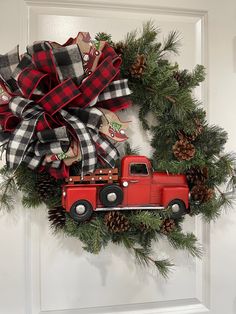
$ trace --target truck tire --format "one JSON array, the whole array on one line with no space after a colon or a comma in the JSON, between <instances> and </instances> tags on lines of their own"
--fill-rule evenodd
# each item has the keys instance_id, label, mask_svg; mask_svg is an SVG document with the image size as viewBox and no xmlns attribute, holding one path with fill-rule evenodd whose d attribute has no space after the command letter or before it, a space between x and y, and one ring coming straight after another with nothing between
<instances>
[{"instance_id":1,"label":"truck tire","mask_svg":"<svg viewBox=\"0 0 236 314\"><path fill-rule=\"evenodd\" d=\"M93 212L93 209L91 203L85 200L78 200L72 205L70 210L70 214L73 219L78 222L83 222L89 219L91 216Z\"/></svg>"},{"instance_id":2,"label":"truck tire","mask_svg":"<svg viewBox=\"0 0 236 314\"><path fill-rule=\"evenodd\" d=\"M186 207L183 201L178 199L175 199L171 201L168 205L169 209L170 207L172 211L171 216L171 218L175 219L179 219L180 218L184 215L186 214Z\"/></svg>"},{"instance_id":3,"label":"truck tire","mask_svg":"<svg viewBox=\"0 0 236 314\"><path fill-rule=\"evenodd\" d=\"M99 195L101 203L106 207L114 207L121 204L123 200L123 192L121 188L117 185L113 184L114 185L108 185L102 188L100 191Z\"/></svg>"}]
</instances>

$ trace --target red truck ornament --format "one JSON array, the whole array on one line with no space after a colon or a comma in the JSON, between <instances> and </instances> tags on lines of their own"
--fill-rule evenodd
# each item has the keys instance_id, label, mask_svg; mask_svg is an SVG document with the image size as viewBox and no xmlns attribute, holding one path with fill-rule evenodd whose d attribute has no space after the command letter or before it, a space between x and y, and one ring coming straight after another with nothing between
<instances>
[{"instance_id":1,"label":"red truck ornament","mask_svg":"<svg viewBox=\"0 0 236 314\"><path fill-rule=\"evenodd\" d=\"M119 176L118 169L98 169L93 173L83 177L77 176L72 176L67 179L67 183L63 186L62 197L62 205L75 221L82 222L88 220L95 211L126 210L161 210L165 208L170 207L172 211L171 218L179 218L186 213L189 206L189 189L185 175L179 174L172 174L157 172L153 171L150 160L144 156L124 156L121 162L121 172Z\"/></svg>"}]
</instances>

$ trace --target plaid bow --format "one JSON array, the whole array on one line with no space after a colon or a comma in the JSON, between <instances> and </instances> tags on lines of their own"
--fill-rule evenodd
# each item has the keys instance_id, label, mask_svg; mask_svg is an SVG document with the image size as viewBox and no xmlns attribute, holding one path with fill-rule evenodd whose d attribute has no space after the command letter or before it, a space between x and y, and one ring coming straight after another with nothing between
<instances>
[{"instance_id":1,"label":"plaid bow","mask_svg":"<svg viewBox=\"0 0 236 314\"><path fill-rule=\"evenodd\" d=\"M105 45L97 66L93 72L85 73L83 69L83 59L78 45L62 46L53 49L49 42L38 42L28 48L20 60L17 48L6 55L0 55L0 69L1 85L8 93L12 97L4 112L0 112L0 125L4 134L1 138L8 138L6 158L9 168L15 168L24 161L32 170L43 164L43 160L46 154L59 154L68 150L71 138L79 140L82 157L82 173L92 172L95 168L98 158L113 167L118 156L117 148L98 133L102 113L93 106L108 108L113 111L128 106L129 102L126 98L131 92L128 87L127 81L119 78L120 59L109 46ZM51 164L49 170L52 175L58 178L68 176L68 169L62 161L58 160Z\"/></svg>"}]
</instances>

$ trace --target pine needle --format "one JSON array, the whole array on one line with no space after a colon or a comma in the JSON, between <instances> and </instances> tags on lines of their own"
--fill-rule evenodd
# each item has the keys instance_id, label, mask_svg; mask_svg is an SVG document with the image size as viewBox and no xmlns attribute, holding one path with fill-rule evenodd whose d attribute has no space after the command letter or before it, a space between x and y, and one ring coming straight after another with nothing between
<instances>
[{"instance_id":1,"label":"pine needle","mask_svg":"<svg viewBox=\"0 0 236 314\"><path fill-rule=\"evenodd\" d=\"M136 226L140 226L140 224L144 224L147 228L149 228L153 230L159 231L162 223L162 219L158 212L145 211L143 210L136 213L134 213L129 217L130 223Z\"/></svg>"},{"instance_id":2,"label":"pine needle","mask_svg":"<svg viewBox=\"0 0 236 314\"><path fill-rule=\"evenodd\" d=\"M156 260L154 261L155 265L157 268L159 272L164 278L168 279L169 277L170 271L171 273L171 268L175 266L174 265L169 259L163 259L161 260Z\"/></svg>"},{"instance_id":3,"label":"pine needle","mask_svg":"<svg viewBox=\"0 0 236 314\"><path fill-rule=\"evenodd\" d=\"M164 41L163 43L161 53L162 51L162 56L167 52L171 52L177 54L178 54L179 49L180 45L179 33L177 31L173 31L169 33L167 37Z\"/></svg>"},{"instance_id":4,"label":"pine needle","mask_svg":"<svg viewBox=\"0 0 236 314\"><path fill-rule=\"evenodd\" d=\"M147 266L151 263L149 262L155 262L149 257L150 251L149 249L144 249L143 247L139 248L133 247L134 253L135 253L135 257L138 263L143 266Z\"/></svg>"},{"instance_id":5,"label":"pine needle","mask_svg":"<svg viewBox=\"0 0 236 314\"><path fill-rule=\"evenodd\" d=\"M196 257L201 258L201 257L203 253L202 247L197 243L197 239L195 235L192 233L188 233L184 234L182 231L177 229L169 234L167 238L168 238L170 244L176 249L186 250L189 253L194 257Z\"/></svg>"},{"instance_id":6,"label":"pine needle","mask_svg":"<svg viewBox=\"0 0 236 314\"><path fill-rule=\"evenodd\" d=\"M140 248L133 247L133 248L137 262L141 265L146 267L147 266L153 265L157 268L159 272L163 277L167 279L171 270L169 269L175 265L169 260L168 259L156 260L150 257L151 251L151 250Z\"/></svg>"},{"instance_id":7,"label":"pine needle","mask_svg":"<svg viewBox=\"0 0 236 314\"><path fill-rule=\"evenodd\" d=\"M0 208L8 211L12 209L14 204L14 197L17 192L17 188L13 171L8 170L6 167L3 167L0 171L0 173L2 177L2 181L0 184Z\"/></svg>"}]
</instances>

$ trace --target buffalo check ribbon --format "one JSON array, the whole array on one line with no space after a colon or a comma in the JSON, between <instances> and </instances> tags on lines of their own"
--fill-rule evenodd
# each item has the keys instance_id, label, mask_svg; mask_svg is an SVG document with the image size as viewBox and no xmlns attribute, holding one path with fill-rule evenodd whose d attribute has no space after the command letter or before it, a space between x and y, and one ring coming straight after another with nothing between
<instances>
[{"instance_id":1,"label":"buffalo check ribbon","mask_svg":"<svg viewBox=\"0 0 236 314\"><path fill-rule=\"evenodd\" d=\"M112 143L111 143L98 132L102 114L98 107L107 107L111 110L117 110L116 102L124 107L128 104L126 98L131 92L128 87L127 81L119 78L120 59L114 52L110 53L112 47L105 47L100 61L92 73L85 73L83 66L83 56L77 44L52 48L49 42L39 42L27 48L27 52L19 59L18 48L5 55L0 55L0 83L3 89L9 94L11 98L7 107L0 111L0 132L4 134L1 138L7 139L6 158L8 168L16 169L23 161L29 168L34 169L42 165L45 155L65 153L69 148L72 137L79 142L82 158L82 166L81 171L82 175L94 171L98 158L113 167L118 156L118 152ZM55 160L50 164L49 172L57 178L68 176L68 170L62 160ZM48 139L44 140L47 133Z\"/></svg>"}]
</instances>

